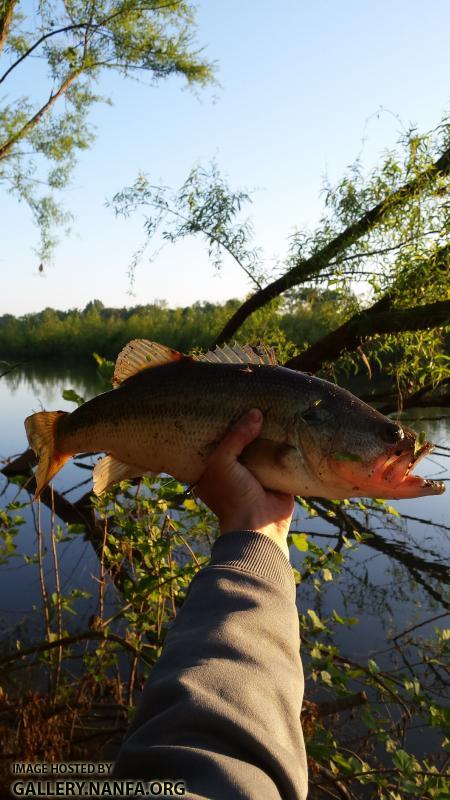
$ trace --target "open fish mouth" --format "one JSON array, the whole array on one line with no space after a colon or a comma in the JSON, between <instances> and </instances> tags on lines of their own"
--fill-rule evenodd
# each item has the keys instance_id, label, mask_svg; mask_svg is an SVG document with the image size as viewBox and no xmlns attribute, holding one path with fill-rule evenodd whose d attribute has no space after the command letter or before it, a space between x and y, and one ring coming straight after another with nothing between
<instances>
[{"instance_id":1,"label":"open fish mouth","mask_svg":"<svg viewBox=\"0 0 450 800\"><path fill-rule=\"evenodd\" d=\"M419 462L433 451L435 446L430 443L425 443L421 447L394 455L387 459L382 468L381 478L395 486L401 485L404 489L413 491L418 490L426 490L427 494L442 494L445 490L445 484L441 481L437 481L420 476L411 474Z\"/></svg>"}]
</instances>

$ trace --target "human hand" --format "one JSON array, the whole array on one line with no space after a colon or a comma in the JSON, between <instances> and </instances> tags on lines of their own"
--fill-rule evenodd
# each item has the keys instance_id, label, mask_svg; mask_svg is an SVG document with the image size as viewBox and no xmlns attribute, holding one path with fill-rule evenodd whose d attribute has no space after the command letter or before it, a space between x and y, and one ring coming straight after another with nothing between
<instances>
[{"instance_id":1,"label":"human hand","mask_svg":"<svg viewBox=\"0 0 450 800\"><path fill-rule=\"evenodd\" d=\"M252 409L241 418L231 429L208 460L206 469L196 488L196 493L218 517L221 534L236 530L254 530L271 537L289 558L287 537L294 508L294 499L292 495L266 490L246 467L239 463L237 459L245 447L259 435L262 427L263 415L258 409Z\"/></svg>"}]
</instances>

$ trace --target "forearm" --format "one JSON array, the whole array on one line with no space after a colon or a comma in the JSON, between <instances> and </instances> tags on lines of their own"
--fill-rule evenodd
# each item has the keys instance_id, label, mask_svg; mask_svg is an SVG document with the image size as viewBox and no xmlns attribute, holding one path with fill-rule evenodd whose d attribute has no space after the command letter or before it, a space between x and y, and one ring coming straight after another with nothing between
<instances>
[{"instance_id":1,"label":"forearm","mask_svg":"<svg viewBox=\"0 0 450 800\"><path fill-rule=\"evenodd\" d=\"M210 565L202 570L193 581L184 605L167 637L162 655L152 672L131 730L122 747L116 766L116 774L128 777L155 777L185 779L189 795L210 798L255 798L295 800L306 797L306 761L300 722L300 711L303 692L303 676L299 653L298 617L295 605L295 587L289 563L275 543L261 534L241 533L223 535L215 545Z\"/></svg>"}]
</instances>

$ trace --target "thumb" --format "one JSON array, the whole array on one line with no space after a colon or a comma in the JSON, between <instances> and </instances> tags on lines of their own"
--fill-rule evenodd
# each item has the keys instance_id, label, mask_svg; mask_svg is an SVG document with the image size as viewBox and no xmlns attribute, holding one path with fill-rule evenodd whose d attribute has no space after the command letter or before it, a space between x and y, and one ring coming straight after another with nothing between
<instances>
[{"instance_id":1,"label":"thumb","mask_svg":"<svg viewBox=\"0 0 450 800\"><path fill-rule=\"evenodd\" d=\"M252 409L246 413L233 425L212 455L211 460L218 461L225 465L235 462L244 448L258 436L262 428L263 416L261 411L257 409Z\"/></svg>"}]
</instances>

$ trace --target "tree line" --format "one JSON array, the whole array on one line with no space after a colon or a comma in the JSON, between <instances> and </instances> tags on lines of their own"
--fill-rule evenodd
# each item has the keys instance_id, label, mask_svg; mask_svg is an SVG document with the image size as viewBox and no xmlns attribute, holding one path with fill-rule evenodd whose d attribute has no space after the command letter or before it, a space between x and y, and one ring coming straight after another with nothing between
<instances>
[{"instance_id":1,"label":"tree line","mask_svg":"<svg viewBox=\"0 0 450 800\"><path fill-rule=\"evenodd\" d=\"M189 306L172 308L162 301L128 308L107 308L98 300L90 301L83 310L74 309L63 311L50 308L18 317L8 314L0 316L0 359L86 359L96 352L112 360L127 342L134 338L146 338L160 342L185 352L194 348L207 349L231 315L239 308L241 300L231 299L223 303L197 302ZM283 350L282 355L288 357L319 340L343 321L344 313L341 304L337 304L337 293L330 290L319 291L310 289L298 293L287 302L274 302L258 314L254 315L240 331L237 339L254 343L260 341L277 346Z\"/></svg>"}]
</instances>

